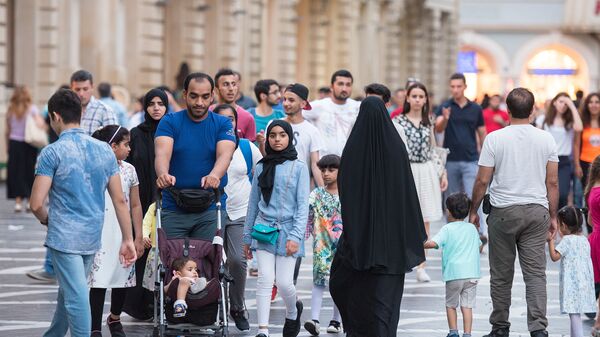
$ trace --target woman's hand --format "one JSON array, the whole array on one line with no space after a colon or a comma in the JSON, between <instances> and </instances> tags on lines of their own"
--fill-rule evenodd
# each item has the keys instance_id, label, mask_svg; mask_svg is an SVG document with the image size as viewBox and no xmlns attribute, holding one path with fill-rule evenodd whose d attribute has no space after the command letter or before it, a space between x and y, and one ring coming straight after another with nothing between
<instances>
[{"instance_id":1,"label":"woman's hand","mask_svg":"<svg viewBox=\"0 0 600 337\"><path fill-rule=\"evenodd\" d=\"M582 178L583 176L583 171L581 165L577 164L576 164L574 169L574 173L577 178Z\"/></svg>"},{"instance_id":2,"label":"woman's hand","mask_svg":"<svg viewBox=\"0 0 600 337\"><path fill-rule=\"evenodd\" d=\"M445 192L447 190L448 186L448 181L446 172L444 172L441 177L440 180L440 186L441 192Z\"/></svg>"},{"instance_id":3,"label":"woman's hand","mask_svg":"<svg viewBox=\"0 0 600 337\"><path fill-rule=\"evenodd\" d=\"M297 252L298 252L299 248L299 244L297 242L290 240L289 239L286 243L286 254L287 256L291 256Z\"/></svg>"},{"instance_id":4,"label":"woman's hand","mask_svg":"<svg viewBox=\"0 0 600 337\"><path fill-rule=\"evenodd\" d=\"M251 252L250 245L244 244L243 246L244 254L247 260L251 260L253 257L252 250Z\"/></svg>"}]
</instances>

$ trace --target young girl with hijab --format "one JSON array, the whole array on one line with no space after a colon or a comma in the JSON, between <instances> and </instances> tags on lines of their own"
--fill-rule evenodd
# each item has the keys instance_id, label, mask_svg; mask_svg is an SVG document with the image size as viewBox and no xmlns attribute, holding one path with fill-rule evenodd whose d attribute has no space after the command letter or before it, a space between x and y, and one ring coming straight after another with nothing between
<instances>
[{"instance_id":1,"label":"young girl with hijab","mask_svg":"<svg viewBox=\"0 0 600 337\"><path fill-rule=\"evenodd\" d=\"M308 217L309 175L307 165L297 158L297 153L293 144L294 137L291 125L283 120L274 120L267 128L266 156L257 165L252 184L243 237L244 251L248 259L252 259L252 253L256 254L259 270L256 293L258 324L258 337L268 337L268 330L271 292L274 281L286 307L286 318L283 330L283 337L296 337L300 330L300 320L303 307L302 302L297 300L293 278L296 258L304 256L304 239ZM278 229L278 236L275 245L255 240L251 235L253 228L260 224Z\"/></svg>"},{"instance_id":2,"label":"young girl with hijab","mask_svg":"<svg viewBox=\"0 0 600 337\"><path fill-rule=\"evenodd\" d=\"M107 318L107 324L113 337L125 337L120 320L120 315L122 311L127 289L136 285L135 269L133 265L126 268L119 262L119 249L122 240L116 213L111 200L106 191L106 211L102 233L101 249L95 255L88 278L88 284L90 288L91 325L92 329L91 337L97 337L102 336L101 329L105 295L108 288L112 289L110 314ZM130 139L128 130L118 125L108 125L94 132L92 137L108 143L112 149L117 159L123 192L129 207L135 234L135 244L138 257L143 253L142 226L142 215L139 194L139 184L135 169L132 165L124 161L130 152L129 143Z\"/></svg>"},{"instance_id":3,"label":"young girl with hijab","mask_svg":"<svg viewBox=\"0 0 600 337\"><path fill-rule=\"evenodd\" d=\"M134 166L139 180L139 193L142 210L142 214L146 214L150 205L156 200L157 191L156 182L157 177L154 168L154 136L159 123L163 116L167 113L169 105L167 94L159 88L155 88L148 91L142 100L144 115L144 121L139 125L133 128L130 133L130 153L126 161ZM136 286L128 291L123 310L132 317L143 320L153 317L153 293L143 287L143 280L149 249L146 249L144 253L136 262Z\"/></svg>"},{"instance_id":4,"label":"young girl with hijab","mask_svg":"<svg viewBox=\"0 0 600 337\"><path fill-rule=\"evenodd\" d=\"M431 150L436 144L432 123L429 118L429 96L426 88L422 83L416 82L409 86L406 93L406 98L402 114L395 118L401 128L402 136L406 143L411 168L418 196L426 232L429 236L429 225L431 221L437 221L443 217L442 206L442 192L446 190L448 183L445 170L440 176L436 170L431 154ZM429 282L430 278L425 270L425 264L421 264L416 272L417 282Z\"/></svg>"},{"instance_id":5,"label":"young girl with hijab","mask_svg":"<svg viewBox=\"0 0 600 337\"><path fill-rule=\"evenodd\" d=\"M332 266L330 281L330 291L333 299L340 311L345 330L350 337L367 336L392 337L396 335L404 284L404 274L425 261L423 245L426 238L422 215L405 145L389 117L383 101L376 97L367 97L361 104L359 114L344 149L340 166L338 183L344 230L339 242Z\"/></svg>"}]
</instances>

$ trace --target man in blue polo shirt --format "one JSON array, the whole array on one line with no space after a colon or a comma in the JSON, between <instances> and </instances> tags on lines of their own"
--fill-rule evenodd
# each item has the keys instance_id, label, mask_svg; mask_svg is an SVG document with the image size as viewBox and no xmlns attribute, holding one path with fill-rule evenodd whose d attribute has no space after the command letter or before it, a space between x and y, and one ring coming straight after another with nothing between
<instances>
[{"instance_id":1,"label":"man in blue polo shirt","mask_svg":"<svg viewBox=\"0 0 600 337\"><path fill-rule=\"evenodd\" d=\"M226 172L236 147L236 138L231 121L227 118L210 112L209 107L213 99L214 81L209 75L202 73L192 73L185 79L183 97L188 109L165 115L160 122L155 135L155 167L157 175L157 186L162 189L173 186L178 190L185 189L203 189L210 190L218 188L222 190L227 183ZM162 214L163 227L168 237L172 238L181 237L201 238L211 240L216 232L216 214L214 204L202 213L187 212L177 206L172 194L166 190L162 192L163 200L163 209ZM221 201L224 207L226 196L223 192ZM223 212L223 219L227 215Z\"/></svg>"},{"instance_id":2,"label":"man in blue polo shirt","mask_svg":"<svg viewBox=\"0 0 600 337\"><path fill-rule=\"evenodd\" d=\"M466 80L463 74L455 73L450 78L450 87L452 98L440 105L436 111L435 131L439 133L444 132L444 147L450 150L446 164L448 184L447 196L459 192L465 192L471 198L474 184L478 169L479 150L477 137L479 137L479 144L483 144L486 133L482 110L478 104L470 101L465 97L464 92L466 88ZM485 229L481 227L481 233L485 233Z\"/></svg>"}]
</instances>

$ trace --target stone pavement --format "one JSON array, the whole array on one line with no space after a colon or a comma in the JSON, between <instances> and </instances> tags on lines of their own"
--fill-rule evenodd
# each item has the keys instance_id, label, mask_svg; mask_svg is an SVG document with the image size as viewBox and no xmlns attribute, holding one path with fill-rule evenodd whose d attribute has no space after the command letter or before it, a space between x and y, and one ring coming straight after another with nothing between
<instances>
[{"instance_id":1,"label":"stone pavement","mask_svg":"<svg viewBox=\"0 0 600 337\"><path fill-rule=\"evenodd\" d=\"M0 275L0 336L41 336L50 322L56 303L56 285L45 284L32 280L25 276L26 271L38 268L42 265L45 250L42 246L46 230L28 213L14 214L12 202L4 200L5 188L0 186ZM444 285L441 279L441 256L439 251L430 251L428 258L428 271L433 280L428 283L416 283L414 273L407 275L398 333L399 336L423 337L444 336L448 333L444 305ZM548 312L550 336L569 336L569 325L568 316L560 314L558 295L558 274L559 264L551 262L548 258ZM483 277L478 285L477 305L474 311L473 336L482 336L489 331L488 316L491 310L491 303L489 295L489 277L487 256L485 250L481 260ZM512 329L511 336L527 336L524 284L517 264L517 274L514 281L511 314ZM310 255L303 262L298 288L299 297L304 303L303 321L310 317L311 280L312 276ZM250 333L239 333L232 324L230 330L232 336L252 336L256 333L255 278L249 278L247 286L247 306L249 310L252 329ZM130 336L151 336L151 323L135 321L129 317L123 317L126 333ZM272 321L271 336L280 336L284 318L284 307L280 297L272 306L271 323ZM324 301L324 307L321 317L321 322L328 322L332 313L332 302L329 296ZM587 318L584 322L584 330L587 335L592 323ZM432 224L432 232L436 234L442 223ZM109 309L109 296L107 296L105 312ZM303 328L299 336L309 336ZM103 335L109 336L106 327Z\"/></svg>"}]
</instances>

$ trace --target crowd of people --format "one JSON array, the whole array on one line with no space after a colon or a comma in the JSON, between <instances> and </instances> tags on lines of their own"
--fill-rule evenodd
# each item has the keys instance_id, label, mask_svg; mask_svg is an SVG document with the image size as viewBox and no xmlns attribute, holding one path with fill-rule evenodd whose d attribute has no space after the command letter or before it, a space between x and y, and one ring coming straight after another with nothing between
<instances>
[{"instance_id":1,"label":"crowd of people","mask_svg":"<svg viewBox=\"0 0 600 337\"><path fill-rule=\"evenodd\" d=\"M449 77L450 98L435 107L426 85L413 78L394 93L378 82L366 86L362 100L351 99L354 81L351 72L341 69L332 74L330 86L319 90L319 99L309 102L309 89L301 83L282 85L271 79L258 80L254 88L257 103L240 92L240 74L230 69L220 69L214 77L197 71L181 77L181 93L172 93L165 87L152 88L139 102L141 111L127 118L125 109L111 97L109 83L99 84L100 99L95 99L93 75L83 69L72 74L69 85L57 90L42 113L37 110L26 87L16 88L7 113L8 174L7 197L16 200L15 211L30 210L48 230L44 268L27 274L34 279L59 281L58 299L53 321L45 336L101 336L105 291L111 288L111 307L106 322L112 336L126 336L119 318L123 312L141 320L153 318L152 247L157 244L151 230L157 206L161 208L161 223L167 237L212 240L218 228L214 190L219 190L227 268L234 281L228 289L229 313L239 331L250 330L244 292L249 269L257 270L256 296L258 337L269 337L271 300L279 294L286 306L283 336L298 336L302 325L312 336L321 334L321 308L325 291L329 291L335 303L326 331L351 336L396 336L406 273L414 271L418 282L428 282L425 249L442 249L442 274L446 287L446 308L450 337L458 337L457 308L462 309L464 337L470 337L480 266L480 252L489 241L492 331L485 337L509 337L509 311L517 250L526 286L528 329L533 337L548 336L546 312L546 241L552 261L561 260L560 311L570 316L572 336L583 336L580 314L598 311L595 291L600 283L600 188L600 94L592 93L577 103L561 92L538 115L533 94L523 87L512 90L505 99L499 95L490 96L484 108L465 97L466 78L458 73ZM200 291L207 283L195 261L180 259L173 266L178 288L171 315L184 320L188 312L186 294ZM302 322L303 304L298 298L295 287L307 240L313 239L313 281L310 319ZM212 201L200 210L188 208L179 196L190 189ZM29 135L33 127L57 134L46 147L32 143ZM430 233L431 222L448 221L438 233ZM600 337L600 320L596 321L591 335Z\"/></svg>"}]
</instances>

